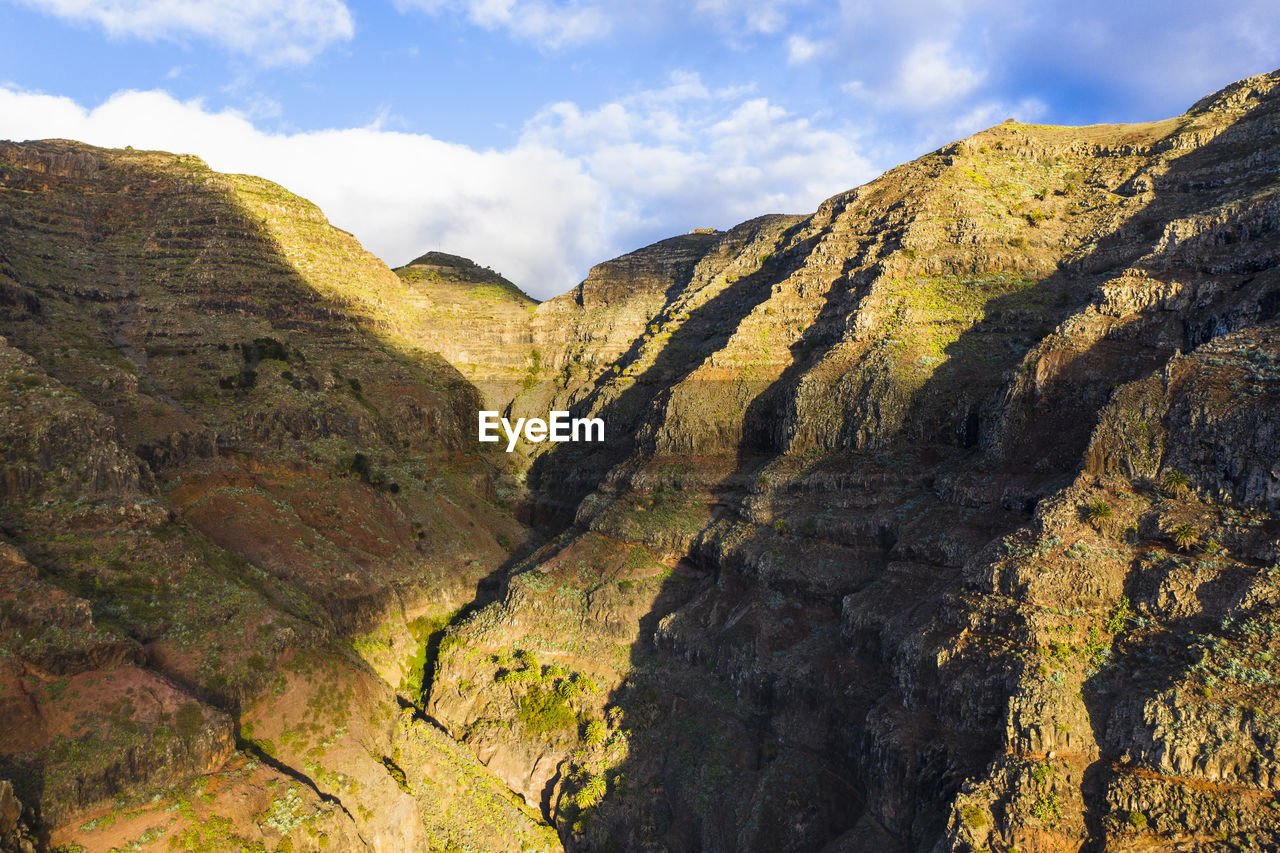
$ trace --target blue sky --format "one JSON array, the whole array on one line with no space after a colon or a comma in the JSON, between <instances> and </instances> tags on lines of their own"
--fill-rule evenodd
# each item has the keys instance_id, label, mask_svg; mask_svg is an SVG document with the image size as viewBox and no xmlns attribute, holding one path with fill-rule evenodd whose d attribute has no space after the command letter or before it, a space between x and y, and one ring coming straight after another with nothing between
<instances>
[{"instance_id":1,"label":"blue sky","mask_svg":"<svg viewBox=\"0 0 1280 853\"><path fill-rule=\"evenodd\" d=\"M70 137L104 145L158 148L198 154L218 170L262 174L319 203L332 220L393 266L431 249L457 252L498 269L541 298L567 290L596 262L690 227L728 226L765 212L809 212L826 197L863 182L889 167L1004 119L1073 124L1166 118L1235 79L1280 68L1280 11L1275 0L1228 2L1014 2L1010 0L699 0L628 3L613 0L392 0L0 0L0 138Z\"/></svg>"}]
</instances>

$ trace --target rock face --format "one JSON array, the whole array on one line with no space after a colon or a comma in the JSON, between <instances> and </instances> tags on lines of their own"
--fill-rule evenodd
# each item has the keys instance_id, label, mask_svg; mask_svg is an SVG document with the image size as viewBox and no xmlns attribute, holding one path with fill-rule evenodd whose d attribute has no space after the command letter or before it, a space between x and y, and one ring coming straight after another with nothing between
<instances>
[{"instance_id":1,"label":"rock face","mask_svg":"<svg viewBox=\"0 0 1280 853\"><path fill-rule=\"evenodd\" d=\"M28 821L30 813L17 798L14 794L12 784L7 780L0 780L0 850L15 853L35 853L37 840L30 828Z\"/></svg>"},{"instance_id":2,"label":"rock face","mask_svg":"<svg viewBox=\"0 0 1280 853\"><path fill-rule=\"evenodd\" d=\"M470 445L478 393L444 359L421 348L414 291L304 200L258 178L217 175L194 158L54 142L0 145L0 736L0 774L52 844L101 849L422 849L455 845L555 847L555 835L462 749L399 704L417 701L430 637L525 536L524 528L493 501L496 468ZM4 810L0 833L18 832Z\"/></svg>"},{"instance_id":3,"label":"rock face","mask_svg":"<svg viewBox=\"0 0 1280 853\"><path fill-rule=\"evenodd\" d=\"M534 347L530 319L538 304L508 280L470 260L440 252L430 252L394 271L409 288L416 341L427 349L440 353L480 390L491 408L499 407L517 393L534 369Z\"/></svg>"},{"instance_id":4,"label":"rock face","mask_svg":"<svg viewBox=\"0 0 1280 853\"><path fill-rule=\"evenodd\" d=\"M306 202L260 179L215 175L194 159L53 142L0 146L0 434L3 438L0 617L0 775L32 811L15 830L41 829L54 845L148 848L851 851L1269 850L1280 847L1280 668L1280 72L1239 82L1165 122L1074 129L1002 123L830 199L811 216L764 216L724 232L680 236L597 266L576 289L539 305L478 264L433 252L392 274ZM607 421L605 444L531 444L515 459L476 450L473 414L480 405L527 416L560 407Z\"/></svg>"},{"instance_id":5,"label":"rock face","mask_svg":"<svg viewBox=\"0 0 1280 853\"><path fill-rule=\"evenodd\" d=\"M529 324L539 372L507 404L517 415L562 406L606 419L608 444L526 447L532 517L559 521L559 534L516 567L500 599L448 629L427 710L557 826L570 849L881 850L1269 849L1280 843L1276 793L1274 577L1280 552L1280 348L1280 73L1236 83L1173 120L1141 125L1059 128L1003 123L826 201L813 216L757 219L724 233L675 238L597 267L576 290L536 307Z\"/></svg>"}]
</instances>

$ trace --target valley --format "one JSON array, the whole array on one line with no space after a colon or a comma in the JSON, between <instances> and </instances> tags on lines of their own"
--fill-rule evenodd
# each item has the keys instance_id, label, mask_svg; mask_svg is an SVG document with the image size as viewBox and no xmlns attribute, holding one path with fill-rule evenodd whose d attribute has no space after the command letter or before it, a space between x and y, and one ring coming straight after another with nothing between
<instances>
[{"instance_id":1,"label":"valley","mask_svg":"<svg viewBox=\"0 0 1280 853\"><path fill-rule=\"evenodd\" d=\"M1280 846L1280 620L1280 71L1237 82L1165 122L1069 128L1003 122L831 197L810 215L765 215L723 231L679 235L595 266L579 285L541 304L479 262L434 251L392 271L306 201L263 179L215 173L195 157L52 141L0 144L0 397L0 842L0 850L365 850L1044 851L1265 850ZM476 441L479 412L530 419L558 412L605 423L605 442Z\"/></svg>"}]
</instances>

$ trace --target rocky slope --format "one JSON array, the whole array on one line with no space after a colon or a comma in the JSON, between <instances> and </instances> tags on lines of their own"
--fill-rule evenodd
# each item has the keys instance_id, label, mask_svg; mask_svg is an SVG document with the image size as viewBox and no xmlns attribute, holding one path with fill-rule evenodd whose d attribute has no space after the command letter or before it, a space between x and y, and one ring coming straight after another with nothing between
<instances>
[{"instance_id":1,"label":"rocky slope","mask_svg":"<svg viewBox=\"0 0 1280 853\"><path fill-rule=\"evenodd\" d=\"M261 179L214 174L195 158L148 152L109 151L58 141L0 146L0 445L3 451L0 562L0 771L51 843L89 849L420 849L468 844L503 850L522 838L533 850L559 847L554 835L467 753L413 711L431 638L524 537L523 527L493 502L495 468L470 443L477 393L445 360L418 347L412 290L308 203Z\"/></svg>"},{"instance_id":2,"label":"rocky slope","mask_svg":"<svg viewBox=\"0 0 1280 853\"><path fill-rule=\"evenodd\" d=\"M539 305L473 262L433 252L392 274L307 203L257 178L215 175L191 158L54 143L0 146L0 366L4 366L0 763L0 830L23 843L174 849L483 849L852 851L1265 850L1280 846L1277 766L1280 534L1280 72L1239 82L1165 122L1074 129L1005 123L904 165L801 216L764 216L724 232L678 236L598 266L576 289ZM480 404L535 415L559 406L607 420L605 445L527 445L516 459L478 451L471 432Z\"/></svg>"},{"instance_id":3,"label":"rocky slope","mask_svg":"<svg viewBox=\"0 0 1280 853\"><path fill-rule=\"evenodd\" d=\"M1269 849L1280 842L1276 791L1274 578L1280 571L1277 319L1280 315L1280 73L1236 83L1175 119L1143 125L1061 128L1006 123L935 152L826 202L812 217L759 219L724 233L676 238L598 267L577 290L536 307L530 323L542 373L509 404L517 414L561 404L606 418L608 445L531 445L528 478L536 518L562 520L558 536L518 566L501 599L449 629L427 709L558 827L571 849L876 850Z\"/></svg>"},{"instance_id":4,"label":"rocky slope","mask_svg":"<svg viewBox=\"0 0 1280 853\"><path fill-rule=\"evenodd\" d=\"M394 271L410 289L411 315L415 324L415 343L442 355L479 389L490 408L500 408L522 388L536 369L533 339L529 321L538 303L501 275L464 258L439 252L430 252Z\"/></svg>"}]
</instances>

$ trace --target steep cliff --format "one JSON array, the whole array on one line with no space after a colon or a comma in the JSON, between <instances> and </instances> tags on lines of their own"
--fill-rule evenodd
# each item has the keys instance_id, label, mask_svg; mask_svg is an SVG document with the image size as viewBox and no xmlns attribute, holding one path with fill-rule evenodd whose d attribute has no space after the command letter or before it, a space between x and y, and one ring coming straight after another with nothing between
<instances>
[{"instance_id":1,"label":"steep cliff","mask_svg":"<svg viewBox=\"0 0 1280 853\"><path fill-rule=\"evenodd\" d=\"M515 569L502 598L448 630L427 709L557 825L571 849L851 850L1268 849L1280 842L1275 796L1273 575L1280 557L1277 320L1280 316L1280 73L1236 83L1175 119L1140 125L1063 128L1005 123L921 158L823 204L814 216L756 220L725 233L676 238L598 267L577 290L537 307L531 325L562 331L558 342L539 343L543 382L516 395L513 412L544 410L549 400L607 420L607 445L530 445L530 498L562 532Z\"/></svg>"},{"instance_id":2,"label":"steep cliff","mask_svg":"<svg viewBox=\"0 0 1280 853\"><path fill-rule=\"evenodd\" d=\"M1077 129L1005 123L901 166L803 216L764 216L723 232L678 236L597 266L577 288L538 305L497 274L462 258L432 252L392 274L306 202L261 179L214 174L193 158L49 142L0 146L0 362L3 511L0 550L0 778L0 831L25 842L167 849L487 849L845 851L1267 850L1280 846L1277 608L1280 586L1280 72L1238 82L1170 121ZM604 444L527 444L514 459L473 441L478 406L529 416L560 407L606 420Z\"/></svg>"},{"instance_id":3,"label":"steep cliff","mask_svg":"<svg viewBox=\"0 0 1280 853\"><path fill-rule=\"evenodd\" d=\"M394 271L411 290L412 316L415 323L416 341L423 347L442 355L479 389L490 408L500 408L520 390L536 367L530 319L538 304L501 275L464 258L439 252L430 252Z\"/></svg>"},{"instance_id":4,"label":"steep cliff","mask_svg":"<svg viewBox=\"0 0 1280 853\"><path fill-rule=\"evenodd\" d=\"M169 849L362 849L418 849L455 843L504 849L521 837L540 849L557 846L556 837L470 756L412 711L432 635L523 538L525 529L493 502L493 467L470 442L477 393L444 359L419 347L413 291L310 204L263 180L214 174L195 158L148 152L109 151L56 141L0 146L0 434L3 448L0 639L0 769L55 843L105 849L135 843Z\"/></svg>"}]
</instances>

